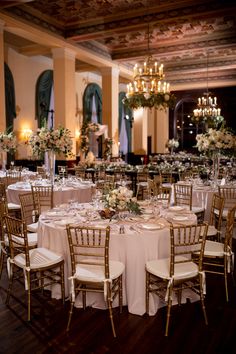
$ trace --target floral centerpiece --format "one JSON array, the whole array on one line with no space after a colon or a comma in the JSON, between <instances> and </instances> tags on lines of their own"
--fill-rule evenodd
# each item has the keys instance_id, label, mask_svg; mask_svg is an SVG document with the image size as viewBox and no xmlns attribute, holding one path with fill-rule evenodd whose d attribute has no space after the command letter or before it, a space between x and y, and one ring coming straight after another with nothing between
<instances>
[{"instance_id":1,"label":"floral centerpiece","mask_svg":"<svg viewBox=\"0 0 236 354\"><path fill-rule=\"evenodd\" d=\"M168 148L178 148L179 147L179 143L178 140L174 139L169 139L166 145Z\"/></svg>"},{"instance_id":2,"label":"floral centerpiece","mask_svg":"<svg viewBox=\"0 0 236 354\"><path fill-rule=\"evenodd\" d=\"M210 154L210 155L222 153L224 154L231 153L235 153L236 145L236 138L234 134L230 131L224 128L225 129L218 130L210 128L205 134L198 134L196 137L197 142L196 147L198 148L199 152L204 152Z\"/></svg>"},{"instance_id":3,"label":"floral centerpiece","mask_svg":"<svg viewBox=\"0 0 236 354\"><path fill-rule=\"evenodd\" d=\"M62 154L65 156L70 156L72 153L72 147L73 143L70 130L66 128L61 127L57 129L49 129L45 127L39 129L34 133L30 137L28 143L31 146L33 154L41 158L46 151L52 151L55 153Z\"/></svg>"},{"instance_id":4,"label":"floral centerpiece","mask_svg":"<svg viewBox=\"0 0 236 354\"><path fill-rule=\"evenodd\" d=\"M99 130L99 126L97 123L93 123L91 122L85 121L82 126L81 128L80 145L80 149L82 152L87 153L89 150L89 134L92 132L96 132Z\"/></svg>"},{"instance_id":5,"label":"floral centerpiece","mask_svg":"<svg viewBox=\"0 0 236 354\"><path fill-rule=\"evenodd\" d=\"M13 153L16 151L17 143L16 137L13 132L8 132L10 133L4 132L0 132L0 151L8 152L9 153Z\"/></svg>"},{"instance_id":6,"label":"floral centerpiece","mask_svg":"<svg viewBox=\"0 0 236 354\"><path fill-rule=\"evenodd\" d=\"M136 214L140 214L141 213L139 204L137 203L137 199L133 197L133 192L126 187L125 186L121 186L117 188L109 191L104 197L104 202L105 206L107 209L111 209L117 212L122 211L127 211L125 210L132 212Z\"/></svg>"}]
</instances>

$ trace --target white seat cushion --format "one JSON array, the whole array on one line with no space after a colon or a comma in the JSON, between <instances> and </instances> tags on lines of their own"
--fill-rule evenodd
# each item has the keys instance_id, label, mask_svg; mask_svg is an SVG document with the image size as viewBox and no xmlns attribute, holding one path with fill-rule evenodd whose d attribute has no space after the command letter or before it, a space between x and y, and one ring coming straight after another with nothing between
<instances>
[{"instance_id":1,"label":"white seat cushion","mask_svg":"<svg viewBox=\"0 0 236 354\"><path fill-rule=\"evenodd\" d=\"M220 242L210 241L212 240L206 240L204 252L205 257L206 256L214 256L223 257L224 255L224 244Z\"/></svg>"},{"instance_id":2,"label":"white seat cushion","mask_svg":"<svg viewBox=\"0 0 236 354\"><path fill-rule=\"evenodd\" d=\"M18 204L12 203L8 203L7 205L9 210L13 210L18 209L16 210L21 210L21 206Z\"/></svg>"},{"instance_id":3,"label":"white seat cushion","mask_svg":"<svg viewBox=\"0 0 236 354\"><path fill-rule=\"evenodd\" d=\"M194 213L198 213L203 212L206 210L202 207L193 206L192 208L192 212Z\"/></svg>"},{"instance_id":4,"label":"white seat cushion","mask_svg":"<svg viewBox=\"0 0 236 354\"><path fill-rule=\"evenodd\" d=\"M50 266L56 264L64 259L63 258L62 256L45 248L36 248L29 251L30 259L30 268L33 269L42 268L46 268ZM25 267L25 255L22 253L15 256L14 261L15 264L20 267L23 268Z\"/></svg>"},{"instance_id":5,"label":"white seat cushion","mask_svg":"<svg viewBox=\"0 0 236 354\"><path fill-rule=\"evenodd\" d=\"M154 260L146 262L146 270L150 273L154 275L163 279L169 280L170 278L170 260L171 259L167 258L166 259ZM191 261L184 263L175 264L175 273L173 277L174 279L178 280L182 279L186 279L194 277L198 275L198 265ZM175 259L181 260L188 259L182 256L179 256Z\"/></svg>"},{"instance_id":6,"label":"white seat cushion","mask_svg":"<svg viewBox=\"0 0 236 354\"><path fill-rule=\"evenodd\" d=\"M104 267L105 266L99 265L98 265L76 264L76 272L74 276L77 279L81 281L88 282L102 282L105 280ZM110 279L114 280L115 279L119 277L123 272L125 267L124 268L124 264L118 261L110 261L109 263L110 275Z\"/></svg>"},{"instance_id":7,"label":"white seat cushion","mask_svg":"<svg viewBox=\"0 0 236 354\"><path fill-rule=\"evenodd\" d=\"M218 232L214 225L209 225L208 228L207 236L213 236L217 235L217 231Z\"/></svg>"},{"instance_id":8,"label":"white seat cushion","mask_svg":"<svg viewBox=\"0 0 236 354\"><path fill-rule=\"evenodd\" d=\"M29 247L36 247L37 245L38 240L38 236L37 233L27 233L28 243ZM16 236L13 236L13 240L15 239L16 242L19 243L23 245L23 239ZM6 246L9 246L9 242L7 234L4 237L4 241Z\"/></svg>"},{"instance_id":9,"label":"white seat cushion","mask_svg":"<svg viewBox=\"0 0 236 354\"><path fill-rule=\"evenodd\" d=\"M37 232L38 228L38 222L34 223L27 225L27 229L29 232L33 232L33 233Z\"/></svg>"}]
</instances>

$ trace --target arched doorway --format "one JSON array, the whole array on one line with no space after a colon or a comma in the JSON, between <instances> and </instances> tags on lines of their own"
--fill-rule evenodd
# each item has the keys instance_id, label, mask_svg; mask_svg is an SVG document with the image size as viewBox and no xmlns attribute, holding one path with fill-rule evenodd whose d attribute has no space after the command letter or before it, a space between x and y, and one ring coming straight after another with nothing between
<instances>
[{"instance_id":1,"label":"arched doorway","mask_svg":"<svg viewBox=\"0 0 236 354\"><path fill-rule=\"evenodd\" d=\"M48 126L49 128L53 128L54 124L54 104L53 81L53 71L51 70L45 70L39 77L36 84L36 118L38 121L38 127Z\"/></svg>"}]
</instances>

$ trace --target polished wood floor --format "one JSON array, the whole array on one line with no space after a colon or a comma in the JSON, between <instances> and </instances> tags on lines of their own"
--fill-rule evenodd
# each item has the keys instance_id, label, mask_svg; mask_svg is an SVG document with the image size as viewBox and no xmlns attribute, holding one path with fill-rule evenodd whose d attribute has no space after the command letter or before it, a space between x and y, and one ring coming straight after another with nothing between
<instances>
[{"instance_id":1,"label":"polished wood floor","mask_svg":"<svg viewBox=\"0 0 236 354\"><path fill-rule=\"evenodd\" d=\"M226 304L223 279L213 276L207 276L207 292L206 303L209 325L205 326L200 305L199 303L188 303L181 306L173 306L169 338L164 337L165 313L165 308L160 309L156 316L150 317L146 315L140 316L129 314L125 306L121 316L115 308L114 314L117 338L113 338L107 311L88 308L85 312L81 309L75 310L69 335L65 331L68 315L68 301L63 308L60 300L50 300L50 294L37 294L33 296L33 318L29 324L26 320L25 296L21 286L16 285L14 293L15 297L11 298L10 306L6 307L5 302L7 282L6 274L4 272L0 284L0 353L8 354L12 353L37 354L45 353L114 354L165 354L169 353L194 354L236 354L236 288L230 280L230 301Z\"/></svg>"}]
</instances>

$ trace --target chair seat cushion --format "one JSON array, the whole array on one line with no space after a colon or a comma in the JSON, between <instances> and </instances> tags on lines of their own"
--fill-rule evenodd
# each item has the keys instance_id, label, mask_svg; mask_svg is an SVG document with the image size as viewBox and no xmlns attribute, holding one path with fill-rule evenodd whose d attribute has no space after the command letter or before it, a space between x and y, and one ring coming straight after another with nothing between
<instances>
[{"instance_id":1,"label":"chair seat cushion","mask_svg":"<svg viewBox=\"0 0 236 354\"><path fill-rule=\"evenodd\" d=\"M96 265L81 264L81 263L76 265L76 269L75 278L82 282L102 282L105 280L104 267L105 266L99 265L94 264ZM109 261L110 279L114 280L117 278L123 273L124 269L124 264L118 261Z\"/></svg>"},{"instance_id":2,"label":"chair seat cushion","mask_svg":"<svg viewBox=\"0 0 236 354\"><path fill-rule=\"evenodd\" d=\"M170 259L168 258L164 258L166 259L154 260L146 262L146 270L150 273L154 275L163 279L169 280L170 278ZM191 261L187 261L189 262L175 264L175 272L173 278L177 280L192 278L198 275L198 265ZM178 261L183 260L188 259L182 256L175 257Z\"/></svg>"},{"instance_id":3,"label":"chair seat cushion","mask_svg":"<svg viewBox=\"0 0 236 354\"><path fill-rule=\"evenodd\" d=\"M205 211L206 210L202 207L194 206L192 208L192 212L195 213L200 213Z\"/></svg>"},{"instance_id":4,"label":"chair seat cushion","mask_svg":"<svg viewBox=\"0 0 236 354\"><path fill-rule=\"evenodd\" d=\"M204 252L204 256L212 256L223 257L224 255L224 244L220 242L210 241L212 240L206 240Z\"/></svg>"},{"instance_id":5,"label":"chair seat cushion","mask_svg":"<svg viewBox=\"0 0 236 354\"><path fill-rule=\"evenodd\" d=\"M209 225L208 228L207 236L213 236L217 235L218 232L214 225Z\"/></svg>"},{"instance_id":6,"label":"chair seat cushion","mask_svg":"<svg viewBox=\"0 0 236 354\"><path fill-rule=\"evenodd\" d=\"M18 204L9 202L7 205L9 210L16 210L14 209L18 210L21 210L21 206Z\"/></svg>"},{"instance_id":7,"label":"chair seat cushion","mask_svg":"<svg viewBox=\"0 0 236 354\"><path fill-rule=\"evenodd\" d=\"M60 262L63 261L63 257L60 255L45 248L36 248L29 251L30 259L30 268L33 269L37 269L41 268L41 269L49 267L55 265ZM22 268L26 267L25 266L25 255L22 253L14 257L14 263L18 266Z\"/></svg>"},{"instance_id":8,"label":"chair seat cushion","mask_svg":"<svg viewBox=\"0 0 236 354\"><path fill-rule=\"evenodd\" d=\"M30 232L34 232L32 233L37 232L38 228L38 222L37 222L35 223L34 223L27 225L27 230Z\"/></svg>"},{"instance_id":9,"label":"chair seat cushion","mask_svg":"<svg viewBox=\"0 0 236 354\"><path fill-rule=\"evenodd\" d=\"M37 245L38 240L38 236L37 233L27 233L28 242L28 246L32 248L32 247L36 247ZM13 236L13 240L15 239L16 242L22 244L23 247L23 239L19 237L15 236ZM9 242L8 237L6 234L4 237L4 242L6 246L9 246Z\"/></svg>"}]
</instances>

